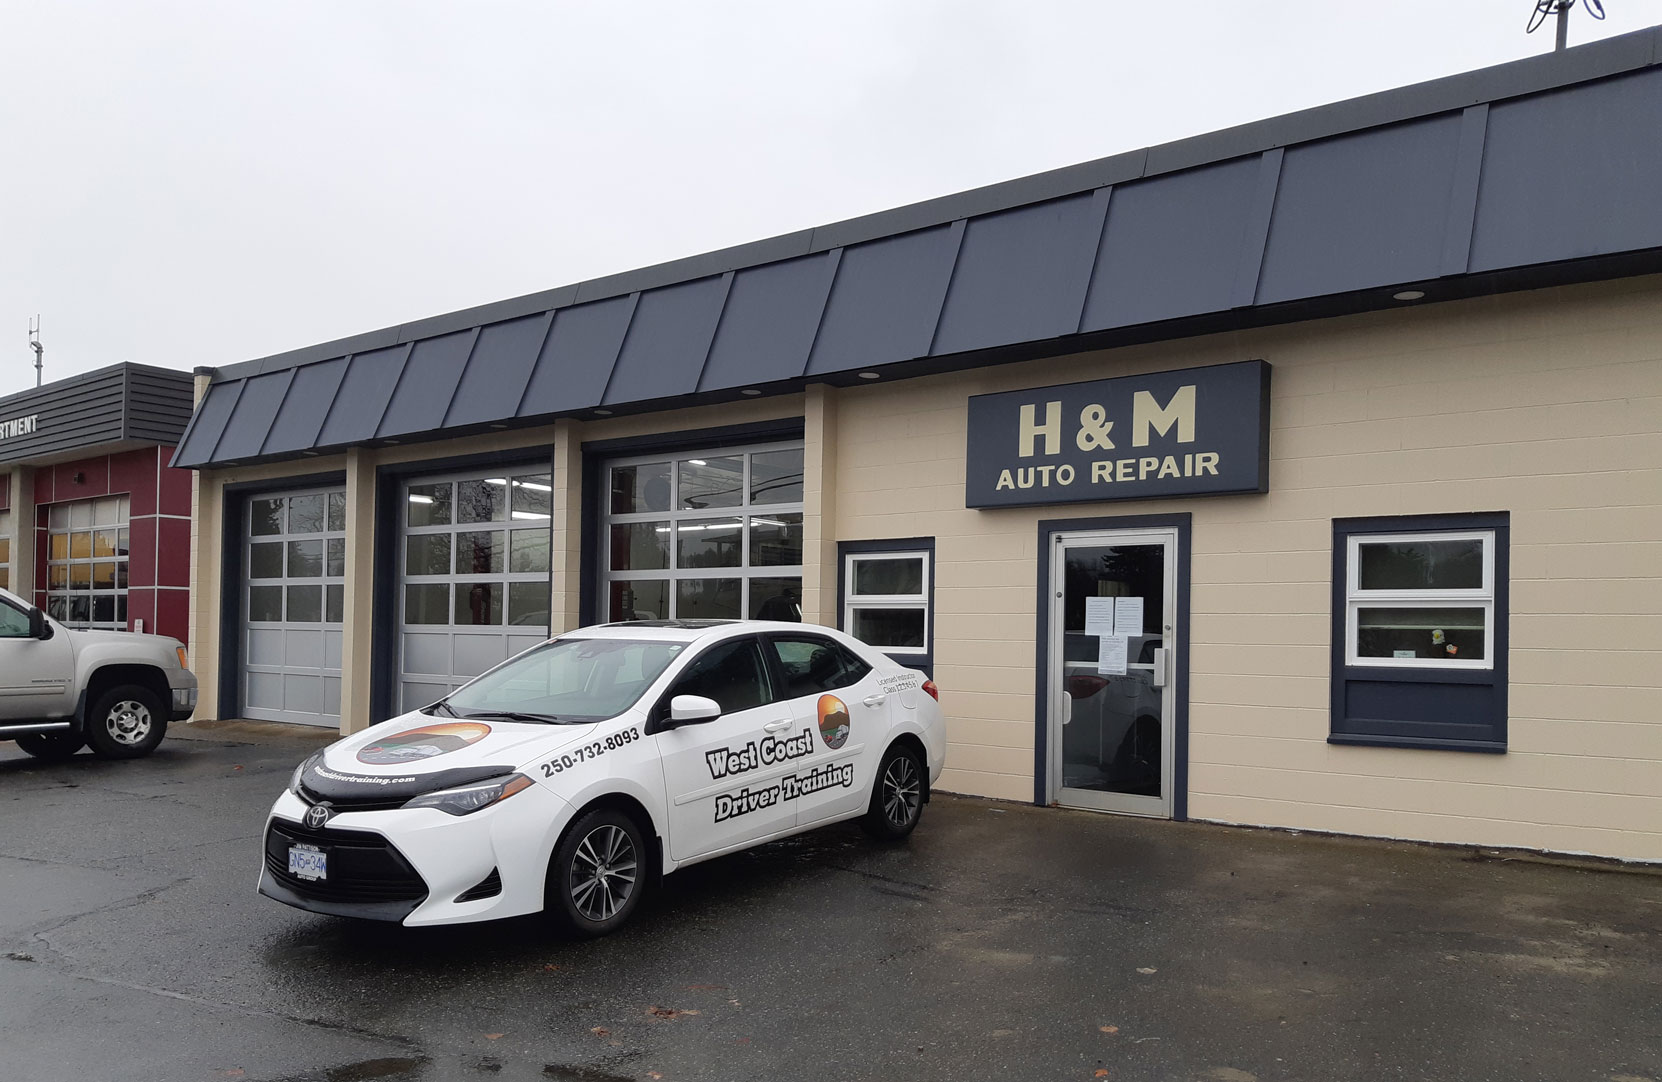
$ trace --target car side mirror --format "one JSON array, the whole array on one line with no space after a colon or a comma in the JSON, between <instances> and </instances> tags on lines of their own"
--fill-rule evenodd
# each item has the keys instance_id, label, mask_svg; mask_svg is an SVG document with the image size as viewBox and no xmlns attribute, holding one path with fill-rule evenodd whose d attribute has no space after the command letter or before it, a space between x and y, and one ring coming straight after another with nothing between
<instances>
[{"instance_id":1,"label":"car side mirror","mask_svg":"<svg viewBox=\"0 0 1662 1082\"><path fill-rule=\"evenodd\" d=\"M29 631L30 637L39 640L51 639L53 633L51 626L47 621L43 612L37 608L30 608L29 613Z\"/></svg>"},{"instance_id":2,"label":"car side mirror","mask_svg":"<svg viewBox=\"0 0 1662 1082\"><path fill-rule=\"evenodd\" d=\"M721 707L716 701L703 696L687 695L677 695L671 700L670 707L669 727L706 723L716 720L721 714Z\"/></svg>"}]
</instances>

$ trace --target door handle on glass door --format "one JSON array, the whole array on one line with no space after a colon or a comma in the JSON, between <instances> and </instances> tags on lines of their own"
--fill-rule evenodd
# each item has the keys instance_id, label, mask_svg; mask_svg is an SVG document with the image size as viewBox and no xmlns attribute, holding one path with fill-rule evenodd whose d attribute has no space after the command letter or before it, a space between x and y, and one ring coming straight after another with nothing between
<instances>
[{"instance_id":1,"label":"door handle on glass door","mask_svg":"<svg viewBox=\"0 0 1662 1082\"><path fill-rule=\"evenodd\" d=\"M1152 686L1156 688L1164 688L1167 684L1167 650L1163 648L1156 648L1153 652Z\"/></svg>"},{"instance_id":2,"label":"door handle on glass door","mask_svg":"<svg viewBox=\"0 0 1662 1082\"><path fill-rule=\"evenodd\" d=\"M862 700L864 705L868 707L877 707L882 705L886 700L886 694L873 694Z\"/></svg>"},{"instance_id":3,"label":"door handle on glass door","mask_svg":"<svg viewBox=\"0 0 1662 1082\"><path fill-rule=\"evenodd\" d=\"M792 722L791 718L785 718L766 723L763 727L765 732L772 733L776 733L791 726Z\"/></svg>"}]
</instances>

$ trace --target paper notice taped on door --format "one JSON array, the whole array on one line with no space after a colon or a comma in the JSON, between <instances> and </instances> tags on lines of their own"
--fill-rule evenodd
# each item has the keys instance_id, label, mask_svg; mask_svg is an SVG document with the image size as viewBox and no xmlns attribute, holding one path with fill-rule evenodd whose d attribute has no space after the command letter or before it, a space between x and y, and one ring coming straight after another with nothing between
<instances>
[{"instance_id":1,"label":"paper notice taped on door","mask_svg":"<svg viewBox=\"0 0 1662 1082\"><path fill-rule=\"evenodd\" d=\"M1144 612L1144 599L1140 597L1119 597L1114 599L1114 633L1123 636L1139 635L1143 633Z\"/></svg>"},{"instance_id":2,"label":"paper notice taped on door","mask_svg":"<svg viewBox=\"0 0 1662 1082\"><path fill-rule=\"evenodd\" d=\"M1100 635L1099 646L1097 664L1098 675L1126 675L1128 655L1128 635Z\"/></svg>"},{"instance_id":3,"label":"paper notice taped on door","mask_svg":"<svg viewBox=\"0 0 1662 1082\"><path fill-rule=\"evenodd\" d=\"M1114 603L1116 599L1111 597L1085 597L1085 618L1084 633L1088 635L1110 635L1114 633L1114 624L1115 614Z\"/></svg>"}]
</instances>

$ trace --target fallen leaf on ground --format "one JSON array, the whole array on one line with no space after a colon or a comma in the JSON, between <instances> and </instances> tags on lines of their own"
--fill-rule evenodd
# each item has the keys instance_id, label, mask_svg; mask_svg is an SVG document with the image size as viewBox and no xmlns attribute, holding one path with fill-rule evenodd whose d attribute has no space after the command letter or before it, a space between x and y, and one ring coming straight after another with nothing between
<instances>
[{"instance_id":1,"label":"fallen leaf on ground","mask_svg":"<svg viewBox=\"0 0 1662 1082\"><path fill-rule=\"evenodd\" d=\"M607 1028L601 1026L591 1027L591 1033L597 1036L604 1037L609 1036L611 1031Z\"/></svg>"},{"instance_id":2,"label":"fallen leaf on ground","mask_svg":"<svg viewBox=\"0 0 1662 1082\"><path fill-rule=\"evenodd\" d=\"M1109 1073L1106 1068L1099 1068L1094 1071L1093 1077L1102 1078L1108 1077Z\"/></svg>"},{"instance_id":3,"label":"fallen leaf on ground","mask_svg":"<svg viewBox=\"0 0 1662 1082\"><path fill-rule=\"evenodd\" d=\"M490 1034L485 1034L486 1039L493 1040L497 1040L504 1036L504 1033L492 1033Z\"/></svg>"},{"instance_id":4,"label":"fallen leaf on ground","mask_svg":"<svg viewBox=\"0 0 1662 1082\"><path fill-rule=\"evenodd\" d=\"M692 984L686 986L687 990L726 990L727 986L716 984Z\"/></svg>"},{"instance_id":5,"label":"fallen leaf on ground","mask_svg":"<svg viewBox=\"0 0 1662 1082\"><path fill-rule=\"evenodd\" d=\"M244 1069L237 1068L222 1070L221 1074L226 1077L243 1077L245 1073Z\"/></svg>"},{"instance_id":6,"label":"fallen leaf on ground","mask_svg":"<svg viewBox=\"0 0 1662 1082\"><path fill-rule=\"evenodd\" d=\"M1101 1032L1109 1034L1117 1033L1120 1029L1116 1026L1108 1025L1099 1026Z\"/></svg>"},{"instance_id":7,"label":"fallen leaf on ground","mask_svg":"<svg viewBox=\"0 0 1662 1082\"><path fill-rule=\"evenodd\" d=\"M655 1081L663 1078L663 1076L660 1072L652 1071L648 1071L647 1076Z\"/></svg>"},{"instance_id":8,"label":"fallen leaf on ground","mask_svg":"<svg viewBox=\"0 0 1662 1082\"><path fill-rule=\"evenodd\" d=\"M684 1015L697 1016L700 1012L695 1009L679 1009L654 1006L649 1006L646 1012L651 1016L662 1019L673 1020Z\"/></svg>"},{"instance_id":9,"label":"fallen leaf on ground","mask_svg":"<svg viewBox=\"0 0 1662 1082\"><path fill-rule=\"evenodd\" d=\"M562 968L558 965L554 964L545 964L543 968L548 971L556 971Z\"/></svg>"},{"instance_id":10,"label":"fallen leaf on ground","mask_svg":"<svg viewBox=\"0 0 1662 1082\"><path fill-rule=\"evenodd\" d=\"M1156 973L1158 969L1151 967L1138 967L1137 972L1141 974L1148 975Z\"/></svg>"}]
</instances>

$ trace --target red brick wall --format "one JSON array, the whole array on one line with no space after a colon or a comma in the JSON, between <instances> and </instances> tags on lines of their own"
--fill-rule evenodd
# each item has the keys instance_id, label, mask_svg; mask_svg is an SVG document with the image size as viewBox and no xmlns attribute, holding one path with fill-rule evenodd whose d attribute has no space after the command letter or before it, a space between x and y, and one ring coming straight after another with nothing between
<instances>
[{"instance_id":1,"label":"red brick wall","mask_svg":"<svg viewBox=\"0 0 1662 1082\"><path fill-rule=\"evenodd\" d=\"M167 467L173 448L155 447L40 468L34 475L36 538L36 605L46 606L48 509L50 504L126 493L129 497L128 630L134 630L141 619L144 631L168 635L185 641L188 633L188 605L191 492L191 471Z\"/></svg>"}]
</instances>

